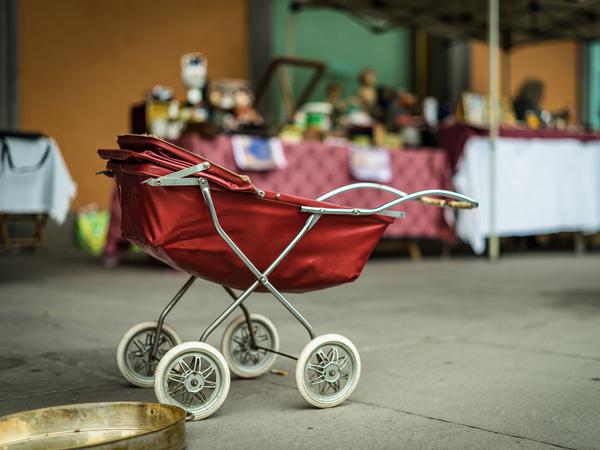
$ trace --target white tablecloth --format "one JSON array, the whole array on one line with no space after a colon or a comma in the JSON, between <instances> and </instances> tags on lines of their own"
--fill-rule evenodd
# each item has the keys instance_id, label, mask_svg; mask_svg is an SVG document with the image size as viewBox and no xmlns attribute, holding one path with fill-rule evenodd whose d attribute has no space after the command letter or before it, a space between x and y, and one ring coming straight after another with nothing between
<instances>
[{"instance_id":1,"label":"white tablecloth","mask_svg":"<svg viewBox=\"0 0 600 450\"><path fill-rule=\"evenodd\" d=\"M0 161L0 213L46 213L59 224L63 223L68 212L70 204L76 193L76 185L73 181L56 143L53 139L44 137L32 139L5 137L12 160L13 168L9 165L6 155ZM48 156L41 166L35 170L37 165L41 160L49 145L50 149Z\"/></svg>"},{"instance_id":2,"label":"white tablecloth","mask_svg":"<svg viewBox=\"0 0 600 450\"><path fill-rule=\"evenodd\" d=\"M498 139L497 150L497 169L496 214L497 232L500 237L532 235L561 232L600 232L600 141L583 142L573 139L527 139L506 137ZM473 197L480 202L479 209L460 211L456 226L458 236L470 244L475 252L481 255L485 250L485 239L489 234L490 205L489 182L489 138L476 136L469 139L465 145L462 162L454 178L454 185L457 191Z\"/></svg>"}]
</instances>

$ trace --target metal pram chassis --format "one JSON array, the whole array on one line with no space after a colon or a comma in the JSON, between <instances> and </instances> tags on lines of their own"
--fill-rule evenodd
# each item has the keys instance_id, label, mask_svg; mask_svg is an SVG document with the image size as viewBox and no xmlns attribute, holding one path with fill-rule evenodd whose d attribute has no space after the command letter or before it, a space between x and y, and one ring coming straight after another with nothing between
<instances>
[{"instance_id":1,"label":"metal pram chassis","mask_svg":"<svg viewBox=\"0 0 600 450\"><path fill-rule=\"evenodd\" d=\"M297 360L296 383L303 398L309 403L320 408L336 406L345 401L353 392L360 378L361 364L358 352L350 340L340 335L329 334L318 337L310 323L269 280L270 275L324 215L366 216L375 215L403 218L403 212L390 209L405 202L413 200L440 207L467 208L477 207L477 201L452 191L432 189L409 194L388 186L367 182L351 184L326 193L316 200L323 201L341 193L358 189L378 189L397 197L375 208L337 208L300 206L300 211L308 215L303 227L264 271L259 270L222 227L214 204L209 180L201 174L212 166L208 161L159 177L148 178L143 182L153 187L196 187L200 189L217 233L254 276L254 282L238 296L230 287L222 286L233 301L206 329L197 342L182 343L176 332L165 323L165 319L196 279L196 275L191 276L163 310L156 322L145 322L132 327L123 337L117 350L117 361L122 374L133 384L144 387L154 386L158 401L177 405L185 409L192 420L209 417L221 406L229 391L230 369L240 377L251 378L268 372L277 355ZM272 294L304 327L311 339L298 357L279 351L277 330L265 316L250 313L243 302L260 287ZM238 307L244 313L228 326L222 340L223 354L206 343L207 339ZM255 187L257 196L264 196L264 192ZM441 196L451 200L430 197Z\"/></svg>"}]
</instances>

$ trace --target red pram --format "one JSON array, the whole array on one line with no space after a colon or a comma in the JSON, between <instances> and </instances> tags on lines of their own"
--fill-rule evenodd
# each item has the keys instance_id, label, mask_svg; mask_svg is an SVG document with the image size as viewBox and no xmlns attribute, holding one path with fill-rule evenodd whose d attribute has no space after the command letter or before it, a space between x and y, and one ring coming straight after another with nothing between
<instances>
[{"instance_id":1,"label":"red pram","mask_svg":"<svg viewBox=\"0 0 600 450\"><path fill-rule=\"evenodd\" d=\"M127 135L118 137L118 150L99 150L100 157L109 160L107 168L117 183L123 213L122 228L124 236L139 245L143 251L192 276L162 312L158 321L138 324L125 334L117 352L117 361L125 378L139 386L154 386L159 400L181 406L197 419L207 417L219 408L229 390L229 369L241 377L254 377L268 371L277 355L290 356L279 352L277 333L272 323L263 316L248 313L242 302L254 291L270 292L306 327L312 339L298 359L296 378L301 395L310 403L319 407L334 406L344 401L354 389L360 375L360 360L354 344L340 335L315 336L311 326L285 298L281 292L302 292L330 287L356 279L387 226L403 213L392 208L406 201L415 200L439 206L470 208L477 206L474 200L451 191L431 190L408 194L390 187L371 183L357 183L337 189L314 200L263 190L253 185L247 176L236 174L197 155L152 136ZM198 342L181 343L181 339L163 320L197 276L222 285L235 301L208 328ZM394 199L374 209L350 208L324 201L351 189L381 189L393 195ZM203 341L238 307L245 313L226 329L222 344L223 355ZM451 198L444 201L431 195ZM244 290L237 296L232 289Z\"/></svg>"}]
</instances>

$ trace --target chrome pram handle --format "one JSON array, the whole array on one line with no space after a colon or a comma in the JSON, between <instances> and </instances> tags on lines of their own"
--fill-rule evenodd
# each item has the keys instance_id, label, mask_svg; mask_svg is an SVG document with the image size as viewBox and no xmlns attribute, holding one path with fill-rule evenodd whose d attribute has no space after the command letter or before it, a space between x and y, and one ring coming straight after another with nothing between
<instances>
[{"instance_id":1,"label":"chrome pram handle","mask_svg":"<svg viewBox=\"0 0 600 450\"><path fill-rule=\"evenodd\" d=\"M317 201L324 201L336 195L349 191L359 189L374 189L384 191L396 195L398 198L383 204L375 208L327 208L303 206L299 209L303 212L314 214L355 215L371 215L375 214L386 215L394 217L404 217L404 212L389 210L393 207L408 201L418 201L423 204L441 207L447 206L452 208L463 209L470 209L478 207L478 202L470 197L452 191L436 189L424 190L409 194L392 187L375 183L365 182L361 182L344 186L331 191L319 197ZM446 197L453 200L441 199L430 196L439 196Z\"/></svg>"}]
</instances>

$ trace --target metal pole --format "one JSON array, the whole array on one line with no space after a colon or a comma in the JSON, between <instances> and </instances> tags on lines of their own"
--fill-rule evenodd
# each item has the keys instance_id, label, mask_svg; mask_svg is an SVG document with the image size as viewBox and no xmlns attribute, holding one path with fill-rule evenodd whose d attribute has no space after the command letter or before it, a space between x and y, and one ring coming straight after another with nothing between
<instances>
[{"instance_id":1,"label":"metal pole","mask_svg":"<svg viewBox=\"0 0 600 450\"><path fill-rule=\"evenodd\" d=\"M499 0L489 0L489 103L488 107L489 125L489 142L490 146L489 157L489 191L490 195L489 200L490 221L489 234L489 258L492 263L499 258L499 239L497 234L496 213L497 204L496 193L496 150L499 131L498 108L499 110L499 85L498 80L499 70Z\"/></svg>"},{"instance_id":2,"label":"metal pole","mask_svg":"<svg viewBox=\"0 0 600 450\"><path fill-rule=\"evenodd\" d=\"M506 49L504 53L504 58L503 60L504 64L503 77L502 75L503 80L504 90L503 95L508 99L512 98L511 89L511 57L512 55L510 49Z\"/></svg>"},{"instance_id":3,"label":"metal pole","mask_svg":"<svg viewBox=\"0 0 600 450\"><path fill-rule=\"evenodd\" d=\"M294 70L283 64L278 70L280 82L282 97L286 104L286 114L281 114L281 120L285 122L293 120L294 106L298 103L295 101L294 76ZM297 25L298 23L298 12L289 10L287 17L287 25L284 52L285 56L296 56Z\"/></svg>"}]
</instances>

